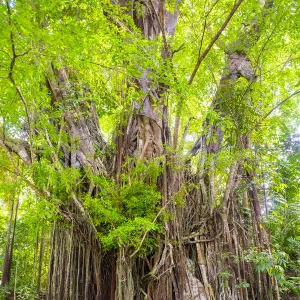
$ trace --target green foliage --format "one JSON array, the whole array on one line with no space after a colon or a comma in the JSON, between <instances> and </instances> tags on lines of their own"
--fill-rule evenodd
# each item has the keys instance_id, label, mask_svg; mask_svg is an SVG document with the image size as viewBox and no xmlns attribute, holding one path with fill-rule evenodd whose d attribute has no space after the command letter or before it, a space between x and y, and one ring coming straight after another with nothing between
<instances>
[{"instance_id":1,"label":"green foliage","mask_svg":"<svg viewBox=\"0 0 300 300\"><path fill-rule=\"evenodd\" d=\"M277 250L273 250L271 253L266 251L259 251L256 249L252 249L244 256L245 260L249 262L249 261L254 263L258 272L267 272L270 276L274 276L279 284L280 288L282 292L289 290L295 292L293 293L298 293L300 287L297 281L293 278L287 278L285 274L285 269L290 259L287 253Z\"/></svg>"},{"instance_id":2,"label":"green foliage","mask_svg":"<svg viewBox=\"0 0 300 300\"><path fill-rule=\"evenodd\" d=\"M23 285L25 286L18 286L18 289L16 293L17 299L24 300L32 300L36 298L36 292L35 287L31 287L27 285ZM14 288L13 284L9 285L11 286L5 287L0 286L0 299L5 299L13 297L13 292Z\"/></svg>"},{"instance_id":3,"label":"green foliage","mask_svg":"<svg viewBox=\"0 0 300 300\"><path fill-rule=\"evenodd\" d=\"M102 187L98 197L96 198L86 195L84 204L92 216L93 222L99 229L99 237L103 245L106 249L117 248L123 245L135 248L140 247L141 240L144 234L148 235L140 251L151 251L156 244L156 240L161 230L161 219L156 219L160 209L161 194L157 190L156 184L150 182L156 182L157 178L161 172L161 168L158 162L151 162L143 163L139 160L128 175L123 174L122 179L124 183L120 186L113 181L105 178L98 179Z\"/></svg>"},{"instance_id":4,"label":"green foliage","mask_svg":"<svg viewBox=\"0 0 300 300\"><path fill-rule=\"evenodd\" d=\"M156 210L157 210L156 206L160 203L161 196L159 192L155 189L147 184L139 181L134 181L130 186L126 186L120 190L120 195L123 201L124 207L124 212L130 217L143 217L154 218Z\"/></svg>"},{"instance_id":5,"label":"green foliage","mask_svg":"<svg viewBox=\"0 0 300 300\"><path fill-rule=\"evenodd\" d=\"M226 272L222 272L218 275L223 279L228 279L232 277L233 275L230 273Z\"/></svg>"},{"instance_id":6,"label":"green foliage","mask_svg":"<svg viewBox=\"0 0 300 300\"><path fill-rule=\"evenodd\" d=\"M282 140L278 144L278 148L268 153L269 158L267 163L269 167L266 175L271 178L269 195L270 199L273 203L273 207L265 219L265 224L272 235L272 242L274 250L281 252L286 253L289 258L284 266L285 280L281 286L282 290L286 292L291 291L299 295L300 291L299 280L296 279L300 276L300 221L299 217L300 213L299 194L299 140L297 134L291 136L288 132L283 135Z\"/></svg>"},{"instance_id":7,"label":"green foliage","mask_svg":"<svg viewBox=\"0 0 300 300\"><path fill-rule=\"evenodd\" d=\"M243 288L247 288L251 285L249 283L242 281L240 283L235 286L235 288L239 288L237 289Z\"/></svg>"},{"instance_id":8,"label":"green foliage","mask_svg":"<svg viewBox=\"0 0 300 300\"><path fill-rule=\"evenodd\" d=\"M286 278L282 285L284 291L291 291L299 295L300 293L300 285L299 281L300 273L300 222L299 218L300 212L300 208L299 203L284 203L278 205L270 214L267 219L267 224L272 234L274 248L284 252L288 254L289 259L284 267L285 268Z\"/></svg>"},{"instance_id":9,"label":"green foliage","mask_svg":"<svg viewBox=\"0 0 300 300\"><path fill-rule=\"evenodd\" d=\"M295 264L300 257L300 223L299 219L300 207L299 203L292 203L290 204L280 204L268 217L267 221L268 226L273 234L273 242L276 247L282 249L289 254L290 257L295 260ZM295 271L299 268L295 265Z\"/></svg>"},{"instance_id":10,"label":"green foliage","mask_svg":"<svg viewBox=\"0 0 300 300\"><path fill-rule=\"evenodd\" d=\"M137 217L132 220L133 221L129 220L123 223L119 226L112 230L106 235L102 236L100 232L99 236L101 241L105 249L118 248L116 247L125 246L132 247L136 249L140 246L142 237L145 233L149 233L149 235L139 251L140 251L140 255L144 255L148 252L153 250L156 245L157 247L157 241L153 233L161 231L161 227L150 220L143 218Z\"/></svg>"},{"instance_id":11,"label":"green foliage","mask_svg":"<svg viewBox=\"0 0 300 300\"><path fill-rule=\"evenodd\" d=\"M267 251L259 251L256 249L251 249L245 256L245 260L248 261L254 262L256 266L257 271L260 272L267 272L270 276L274 275L280 284L284 282L285 280L284 271L284 267L286 267L289 258L287 254L283 252L274 250L270 253Z\"/></svg>"},{"instance_id":12,"label":"green foliage","mask_svg":"<svg viewBox=\"0 0 300 300\"><path fill-rule=\"evenodd\" d=\"M288 264L290 263L290 258L288 254L284 252L278 250L274 250L270 253L266 251L259 251L256 249L251 249L244 257L246 261L249 261L254 263L258 272L266 272L271 276L275 276L279 284L281 292L291 291L299 295L300 291L299 277L287 277L285 272Z\"/></svg>"},{"instance_id":13,"label":"green foliage","mask_svg":"<svg viewBox=\"0 0 300 300\"><path fill-rule=\"evenodd\" d=\"M29 193L27 195L19 194L20 200L14 242L13 260L12 264L10 285L8 287L1 289L0 293L10 292L11 294L14 289L14 280L16 275L17 285L17 299L31 300L35 298L37 285L37 273L41 236L43 235L44 239L45 249L42 267L41 282L42 292L44 292L46 285L48 266L49 250L50 239L49 232L55 216L55 206L51 203L43 199L39 199ZM8 216L5 217L5 227L0 229L1 230L0 239L0 258L3 258L5 246L7 241L7 234Z\"/></svg>"}]
</instances>

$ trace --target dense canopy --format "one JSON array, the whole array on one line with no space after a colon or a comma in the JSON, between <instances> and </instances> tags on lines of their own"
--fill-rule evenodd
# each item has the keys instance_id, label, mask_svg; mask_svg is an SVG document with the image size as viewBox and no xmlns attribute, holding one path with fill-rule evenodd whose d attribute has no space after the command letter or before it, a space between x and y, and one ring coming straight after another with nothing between
<instances>
[{"instance_id":1,"label":"dense canopy","mask_svg":"<svg viewBox=\"0 0 300 300\"><path fill-rule=\"evenodd\" d=\"M298 0L72 0L2 0L0 4L0 163L0 233L1 299L96 300L179 300L198 299L202 300L295 299L300 293L300 212L299 188L300 112L300 8Z\"/></svg>"}]
</instances>

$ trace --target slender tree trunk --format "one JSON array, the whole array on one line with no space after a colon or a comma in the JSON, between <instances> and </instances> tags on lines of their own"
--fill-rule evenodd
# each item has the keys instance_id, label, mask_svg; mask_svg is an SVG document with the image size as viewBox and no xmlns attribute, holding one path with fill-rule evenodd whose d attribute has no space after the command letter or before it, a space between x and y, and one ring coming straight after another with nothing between
<instances>
[{"instance_id":1,"label":"slender tree trunk","mask_svg":"<svg viewBox=\"0 0 300 300\"><path fill-rule=\"evenodd\" d=\"M15 202L13 199L11 207L11 212L8 229L7 241L5 250L5 254L4 258L2 275L1 284L2 286L6 286L9 284L13 257L14 244L16 228L17 219L18 215L19 199L17 199L15 210L15 214L14 211Z\"/></svg>"},{"instance_id":2,"label":"slender tree trunk","mask_svg":"<svg viewBox=\"0 0 300 300\"><path fill-rule=\"evenodd\" d=\"M33 261L34 261L33 272L33 278L36 278L37 264L37 260L39 244L39 230L37 227L36 231L35 242L34 252L34 256Z\"/></svg>"},{"instance_id":3,"label":"slender tree trunk","mask_svg":"<svg viewBox=\"0 0 300 300\"><path fill-rule=\"evenodd\" d=\"M16 264L14 278L14 300L17 300L17 282L18 276L17 278L18 274L18 264Z\"/></svg>"},{"instance_id":4,"label":"slender tree trunk","mask_svg":"<svg viewBox=\"0 0 300 300\"><path fill-rule=\"evenodd\" d=\"M44 251L44 242L45 244L44 238L44 234L42 231L41 235L40 248L39 254L38 269L37 286L37 295L41 294L40 293L41 280L42 272L43 261Z\"/></svg>"},{"instance_id":5,"label":"slender tree trunk","mask_svg":"<svg viewBox=\"0 0 300 300\"><path fill-rule=\"evenodd\" d=\"M11 232L13 224L14 204L14 200L12 200L10 213L10 217L8 226L7 239L6 243L5 252L3 263L2 275L1 282L1 286L6 286L8 285L10 280L11 261L11 247L13 247L11 240Z\"/></svg>"}]
</instances>

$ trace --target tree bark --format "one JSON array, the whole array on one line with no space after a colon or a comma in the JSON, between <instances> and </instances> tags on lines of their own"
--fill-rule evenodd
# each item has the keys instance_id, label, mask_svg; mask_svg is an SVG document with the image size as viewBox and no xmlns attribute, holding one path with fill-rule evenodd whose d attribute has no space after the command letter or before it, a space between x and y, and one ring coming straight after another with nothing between
<instances>
[{"instance_id":1,"label":"tree bark","mask_svg":"<svg viewBox=\"0 0 300 300\"><path fill-rule=\"evenodd\" d=\"M12 225L13 220L14 210L14 199L12 199L11 207L10 212L10 217L8 225L7 239L6 243L5 252L3 263L2 275L1 282L1 286L3 286L3 287L8 285L10 280L11 262L12 262L11 255L11 249L13 246L11 240L11 231L13 224Z\"/></svg>"},{"instance_id":2,"label":"tree bark","mask_svg":"<svg viewBox=\"0 0 300 300\"><path fill-rule=\"evenodd\" d=\"M39 255L38 268L37 285L37 295L41 294L40 293L42 270L43 261L45 241L44 240L43 231L41 234L40 248Z\"/></svg>"},{"instance_id":3,"label":"tree bark","mask_svg":"<svg viewBox=\"0 0 300 300\"><path fill-rule=\"evenodd\" d=\"M7 242L6 243L5 254L3 264L3 268L1 282L1 286L8 286L10 282L10 278L12 265L13 257L14 244L16 229L17 218L18 214L19 200L17 198L16 205L14 200L12 200L11 211L11 213L8 228ZM16 206L14 209L15 204Z\"/></svg>"}]
</instances>

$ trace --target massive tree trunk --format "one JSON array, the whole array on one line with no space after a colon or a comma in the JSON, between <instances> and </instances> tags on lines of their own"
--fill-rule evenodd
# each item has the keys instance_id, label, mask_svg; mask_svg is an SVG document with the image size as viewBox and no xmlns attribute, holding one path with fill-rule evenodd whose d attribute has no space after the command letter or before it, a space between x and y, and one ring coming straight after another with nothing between
<instances>
[{"instance_id":1,"label":"massive tree trunk","mask_svg":"<svg viewBox=\"0 0 300 300\"><path fill-rule=\"evenodd\" d=\"M215 170L225 133L221 125L222 120L229 116L235 121L235 146L242 151L250 148L250 139L241 119L244 107L234 109L234 116L230 110L240 101L243 105L251 103L251 99L248 95L251 90L251 86L256 79L256 71L247 55L247 47L256 42L259 37L258 25L254 22L250 31L237 41L227 48L227 64L223 72L218 90L211 107L218 113L220 119L214 122L206 121L204 125L206 133L197 140L190 152L192 156L200 152L199 176L196 181L200 187L199 215L204 219L197 228L199 245L196 250L203 259L204 274L208 274L207 280L213 287L217 299L279 299L278 289L276 280L266 274L257 274L251 265L243 260L244 252L255 246L270 251L270 247L267 235L261 224L260 206L257 188L254 183L254 171L249 172L243 168L244 159L232 162L229 172L225 190L220 205L216 207L216 187ZM241 101L234 93L240 77L249 83ZM249 288L235 288L235 286L242 286L245 281L250 284ZM196 225L199 221L194 220L189 222ZM246 186L242 190L238 190L242 186ZM212 239L211 232L215 232Z\"/></svg>"},{"instance_id":2,"label":"massive tree trunk","mask_svg":"<svg viewBox=\"0 0 300 300\"><path fill-rule=\"evenodd\" d=\"M47 299L113 299L114 289L106 288L114 284L112 279L115 272L113 268L114 253L104 253L96 236L97 231L91 222L89 217L82 205L81 199L77 197L86 193L91 195L97 193L97 188L94 184L92 178L81 184L76 190L71 190L71 199L62 199L64 203L59 205L59 210L64 220L55 222L52 234L52 241L48 280ZM106 145L101 136L98 118L94 103L82 106L77 106L63 114L63 121L57 130L67 132L69 140L67 145L56 145L64 160L59 159L58 154L52 155L52 162L57 163L58 169L72 168L83 169L86 173L100 176L107 174L103 158L99 155ZM70 92L69 71L64 69L49 71L47 85L52 95L54 105L63 105L66 98ZM48 143L52 146L52 142L48 138Z\"/></svg>"},{"instance_id":3,"label":"massive tree trunk","mask_svg":"<svg viewBox=\"0 0 300 300\"><path fill-rule=\"evenodd\" d=\"M183 290L177 286L178 279L172 269L180 270L187 261L183 259L175 265L172 250L173 246L169 243L161 245L158 253L152 255L155 259L151 271L144 260L132 255L132 250L122 246L118 251L104 252L96 236L97 232L95 227L91 225L89 217L82 207L81 202L74 193L70 203L60 207L60 211L71 224L71 228L66 227L60 222L56 223L53 232L51 258L48 285L48 299L144 299L146 294L152 299L171 299L174 291L172 286L176 286L177 294L182 294ZM63 167L80 167L95 175L110 175L118 179L123 171L122 166L127 156L138 156L142 159L161 156L165 153L162 143L168 144L169 129L167 124L166 105L160 104L154 108L153 101L163 103L161 87L153 88L148 78L148 70L142 70L143 76L135 82L144 93L144 99L142 104L134 103L135 113L129 118L127 127L121 128L121 135L117 137L117 152L112 160L113 172L109 171L110 162L96 155L96 151L102 151L105 146L101 136L95 107L91 104L90 110L83 107L77 107L74 113L70 111L64 115L65 127L58 129L67 131L70 138L70 146L75 138L79 144L79 148L74 152L70 152L63 146L64 158ZM166 40L166 35L174 33L177 20L177 12L171 14L167 12L163 1L153 1L143 6L144 16L135 16L135 11L130 12L146 38L152 39L162 32L165 39L165 46L161 53L166 59L170 59L169 47ZM53 99L53 104L63 100L67 96L70 83L67 69L56 70L49 78L47 85L51 92ZM159 188L163 195L162 205L166 204L172 192L172 188L167 186L167 173L160 179ZM98 192L92 181L81 187L83 192L93 194ZM152 280L161 275L161 280ZM59 160L56 156L52 160ZM125 6L127 3L119 3ZM183 283L185 281L182 273ZM180 256L179 252L175 254Z\"/></svg>"}]
</instances>

